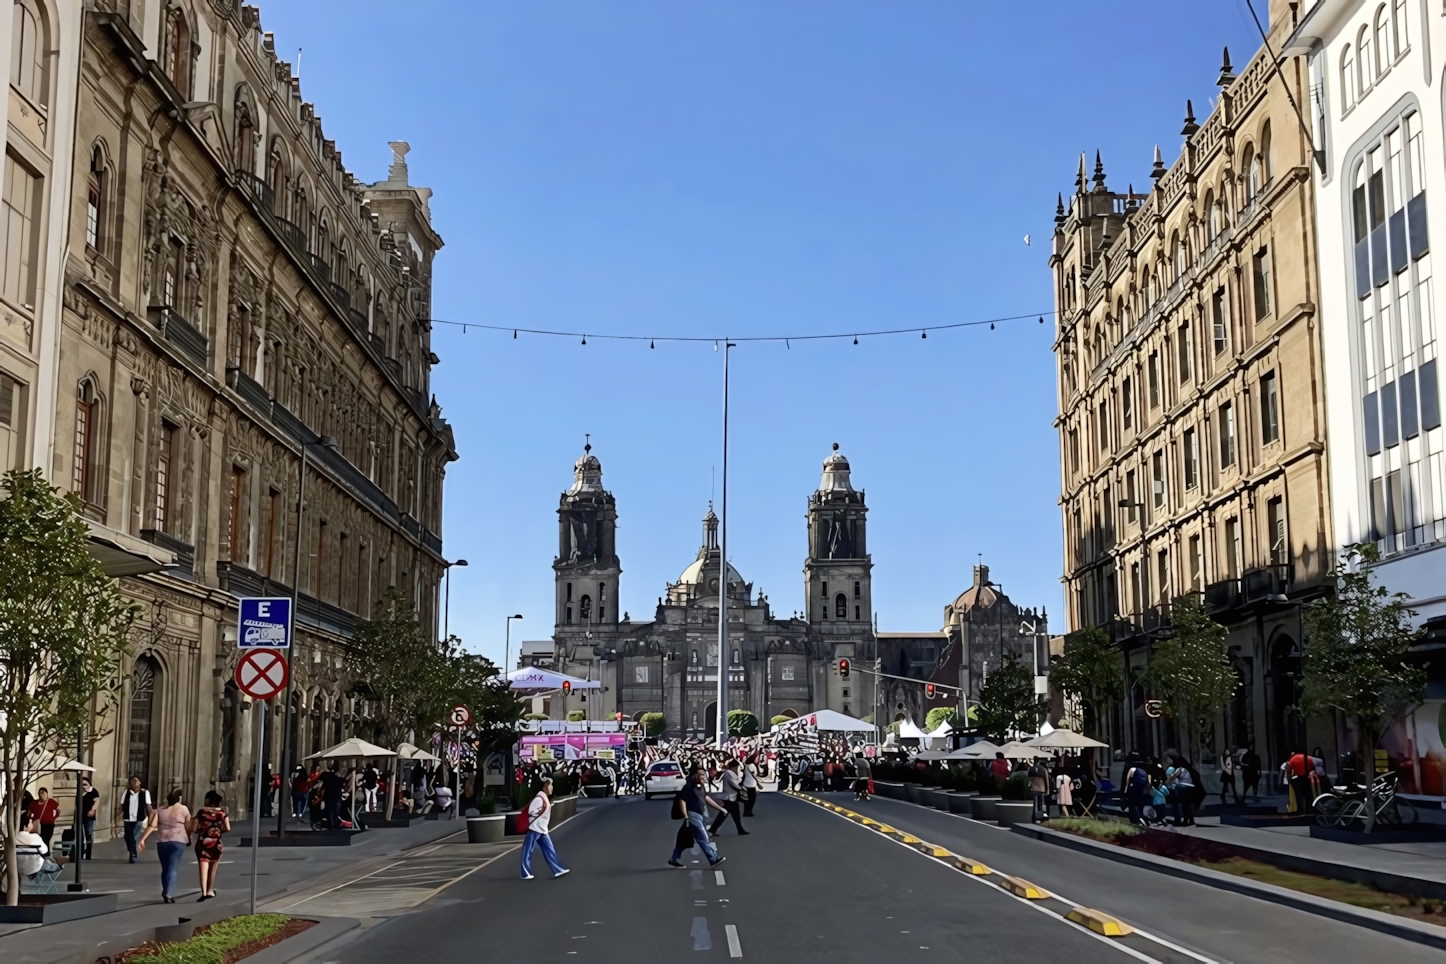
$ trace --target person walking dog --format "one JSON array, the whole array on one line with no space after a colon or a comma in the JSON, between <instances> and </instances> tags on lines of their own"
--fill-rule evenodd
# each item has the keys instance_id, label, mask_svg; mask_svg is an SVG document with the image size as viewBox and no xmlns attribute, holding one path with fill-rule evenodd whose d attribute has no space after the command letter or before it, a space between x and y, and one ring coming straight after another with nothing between
<instances>
[{"instance_id":1,"label":"person walking dog","mask_svg":"<svg viewBox=\"0 0 1446 964\"><path fill-rule=\"evenodd\" d=\"M521 852L521 879L527 880L535 878L531 871L531 858L534 847L540 847L544 858L555 878L560 878L571 871L560 864L549 834L549 823L552 806L550 797L553 791L553 783L550 777L543 777L540 791L528 806L527 814L528 818L527 833Z\"/></svg>"}]
</instances>

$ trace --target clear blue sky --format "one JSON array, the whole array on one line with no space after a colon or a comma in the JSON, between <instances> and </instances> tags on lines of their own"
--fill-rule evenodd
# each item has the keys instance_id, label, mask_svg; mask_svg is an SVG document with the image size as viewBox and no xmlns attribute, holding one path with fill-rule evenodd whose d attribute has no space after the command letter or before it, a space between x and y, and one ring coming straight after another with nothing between
<instances>
[{"instance_id":1,"label":"clear blue sky","mask_svg":"<svg viewBox=\"0 0 1446 964\"><path fill-rule=\"evenodd\" d=\"M262 2L262 21L282 52L303 48L302 89L359 178L383 179L392 139L409 140L412 183L433 187L433 222L448 243L435 264L435 317L530 328L673 335L802 334L937 325L1051 309L1048 257L1056 192L1070 190L1080 151L1102 151L1111 187L1147 186L1153 145L1176 158L1186 97L1207 114L1224 44L1239 68L1260 45L1243 0L1017 3L800 1L453 2ZM733 352L730 559L785 615L801 606L806 502L832 443L839 442L868 498L875 604L881 630L933 631L980 555L1017 603L1048 608L1055 633L1063 626L1052 319L930 335L740 347ZM696 553L720 446L721 356L710 345L644 344L502 335L436 326L433 386L462 453L447 475L445 551L472 564L454 572L451 626L471 648L501 660L504 615L523 613L512 642L550 637L557 502L589 431L618 505L623 608L640 620Z\"/></svg>"}]
</instances>

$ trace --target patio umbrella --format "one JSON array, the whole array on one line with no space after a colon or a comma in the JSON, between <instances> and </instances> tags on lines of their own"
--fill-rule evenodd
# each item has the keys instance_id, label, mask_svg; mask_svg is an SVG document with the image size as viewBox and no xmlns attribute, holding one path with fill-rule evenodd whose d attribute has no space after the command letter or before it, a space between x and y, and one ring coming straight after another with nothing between
<instances>
[{"instance_id":1,"label":"patio umbrella","mask_svg":"<svg viewBox=\"0 0 1446 964\"><path fill-rule=\"evenodd\" d=\"M397 759L429 762L441 762L440 758L410 743L404 742L398 746L396 753Z\"/></svg>"},{"instance_id":2,"label":"patio umbrella","mask_svg":"<svg viewBox=\"0 0 1446 964\"><path fill-rule=\"evenodd\" d=\"M1066 750L1071 749L1098 748L1108 747L1107 743L1092 739L1068 729L1055 729L1049 734L1026 741L1026 745L1037 748Z\"/></svg>"},{"instance_id":3,"label":"patio umbrella","mask_svg":"<svg viewBox=\"0 0 1446 964\"><path fill-rule=\"evenodd\" d=\"M949 759L993 759L995 753L1001 748L988 740L982 740L951 752L948 756Z\"/></svg>"},{"instance_id":4,"label":"patio umbrella","mask_svg":"<svg viewBox=\"0 0 1446 964\"><path fill-rule=\"evenodd\" d=\"M1048 756L1048 752L1036 746L1027 745L1018 741L1010 741L999 748L999 752L1003 753L1006 759L1031 759L1039 757Z\"/></svg>"},{"instance_id":5,"label":"patio umbrella","mask_svg":"<svg viewBox=\"0 0 1446 964\"><path fill-rule=\"evenodd\" d=\"M398 755L391 750L371 744L358 738L353 737L337 745L303 758L307 760L318 759L342 759L351 758L394 757Z\"/></svg>"}]
</instances>

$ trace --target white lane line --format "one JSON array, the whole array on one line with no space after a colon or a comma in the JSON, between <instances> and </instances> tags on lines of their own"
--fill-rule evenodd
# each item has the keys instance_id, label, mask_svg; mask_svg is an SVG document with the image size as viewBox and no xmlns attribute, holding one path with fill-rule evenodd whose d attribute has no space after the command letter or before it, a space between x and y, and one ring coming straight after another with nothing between
<instances>
[{"instance_id":1,"label":"white lane line","mask_svg":"<svg viewBox=\"0 0 1446 964\"><path fill-rule=\"evenodd\" d=\"M743 955L736 925L728 924L725 928L730 957L733 958L741 958Z\"/></svg>"},{"instance_id":2,"label":"white lane line","mask_svg":"<svg viewBox=\"0 0 1446 964\"><path fill-rule=\"evenodd\" d=\"M725 886L726 882L725 879L724 872L720 871L715 871L715 880L717 886Z\"/></svg>"}]
</instances>

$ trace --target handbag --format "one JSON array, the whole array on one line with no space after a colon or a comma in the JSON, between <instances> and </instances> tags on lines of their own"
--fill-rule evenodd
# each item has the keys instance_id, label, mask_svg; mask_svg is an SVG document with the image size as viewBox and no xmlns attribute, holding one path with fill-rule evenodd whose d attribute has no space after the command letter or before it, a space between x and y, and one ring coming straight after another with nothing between
<instances>
[{"instance_id":1,"label":"handbag","mask_svg":"<svg viewBox=\"0 0 1446 964\"><path fill-rule=\"evenodd\" d=\"M694 844L691 825L684 823L679 828L675 837L675 849L680 850L685 850L691 848Z\"/></svg>"},{"instance_id":2,"label":"handbag","mask_svg":"<svg viewBox=\"0 0 1446 964\"><path fill-rule=\"evenodd\" d=\"M675 796L672 803L671 818L675 820L682 820L686 819L686 808L681 798Z\"/></svg>"}]
</instances>

